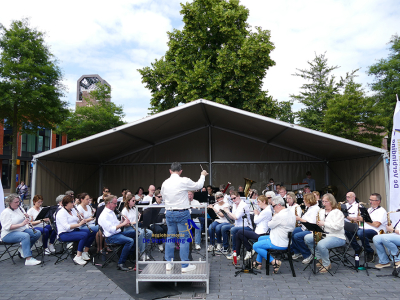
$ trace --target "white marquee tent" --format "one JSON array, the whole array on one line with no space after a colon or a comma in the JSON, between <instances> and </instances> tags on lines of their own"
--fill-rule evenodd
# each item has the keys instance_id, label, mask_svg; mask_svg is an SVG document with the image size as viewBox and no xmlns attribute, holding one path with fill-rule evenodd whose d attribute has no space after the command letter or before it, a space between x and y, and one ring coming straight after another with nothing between
<instances>
[{"instance_id":1,"label":"white marquee tent","mask_svg":"<svg viewBox=\"0 0 400 300\"><path fill-rule=\"evenodd\" d=\"M128 188L135 192L140 185L146 189L151 183L158 187L169 175L168 169L171 162L178 161L183 165L183 175L197 180L201 172L200 164L211 173L206 183L216 186L230 182L235 186L244 185L244 176L257 182L252 187L262 191L271 177L277 182L282 182L286 185L302 181L307 170L311 171L318 190L328 185L338 186L338 200L343 201L346 191L353 190L362 202L367 202L369 195L374 192L379 192L383 197L382 204L385 208L388 192L388 154L386 150L323 133L205 100L201 99L142 119L36 155L33 159L32 194L43 194L46 204L52 204L57 195L71 189L77 193L87 192L95 197L101 194L102 186L108 186L113 194L119 195L122 188Z\"/></svg>"}]
</instances>

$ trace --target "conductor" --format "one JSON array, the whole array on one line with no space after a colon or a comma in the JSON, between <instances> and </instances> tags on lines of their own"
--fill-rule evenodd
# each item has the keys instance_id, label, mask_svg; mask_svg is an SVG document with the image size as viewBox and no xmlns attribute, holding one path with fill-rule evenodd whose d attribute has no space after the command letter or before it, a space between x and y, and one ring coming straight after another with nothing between
<instances>
[{"instance_id":1,"label":"conductor","mask_svg":"<svg viewBox=\"0 0 400 300\"><path fill-rule=\"evenodd\" d=\"M170 170L171 177L164 181L161 189L161 193L165 201L166 209L166 220L168 228L166 245L165 250L165 257L166 261L172 261L174 257L175 242L178 240L180 244L180 257L181 261L189 261L189 231L188 220L191 219L189 209L190 206L188 196L188 191L197 190L202 188L205 181L205 177L209 174L204 170L202 171L199 180L195 182L188 178L180 176L182 172L182 165L178 162L172 162ZM190 272L196 269L196 266L183 263L182 266L182 273ZM172 263L167 263L166 270L170 271L173 267ZM179 233L177 238L178 231Z\"/></svg>"}]
</instances>

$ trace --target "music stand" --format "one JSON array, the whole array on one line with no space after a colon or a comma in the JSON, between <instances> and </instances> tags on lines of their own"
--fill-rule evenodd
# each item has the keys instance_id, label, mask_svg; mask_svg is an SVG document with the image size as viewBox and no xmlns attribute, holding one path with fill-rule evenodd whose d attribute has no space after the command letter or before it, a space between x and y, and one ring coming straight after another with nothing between
<instances>
[{"instance_id":1,"label":"music stand","mask_svg":"<svg viewBox=\"0 0 400 300\"><path fill-rule=\"evenodd\" d=\"M158 214L161 209L162 208L148 208L143 211L143 212L138 222L142 220L143 221L143 225L142 225L144 232L144 237L146 240L147 232L147 228L149 228L151 224L154 224L154 220L156 220L158 216ZM150 260L156 260L152 257L151 252L151 247L148 248L150 248L149 250L146 246L144 252L139 254L139 256L147 254L150 258Z\"/></svg>"},{"instance_id":2,"label":"music stand","mask_svg":"<svg viewBox=\"0 0 400 300\"><path fill-rule=\"evenodd\" d=\"M346 204L341 204L341 210L343 213L345 218L347 218L349 214L348 211Z\"/></svg>"},{"instance_id":3,"label":"music stand","mask_svg":"<svg viewBox=\"0 0 400 300\"><path fill-rule=\"evenodd\" d=\"M310 267L312 268L310 269L309 280L310 278L312 273L316 274L316 261L317 259L315 254L316 248L315 239L315 235L317 232L326 233L321 227L316 224L311 223L307 222L301 222L307 229L307 230L312 232L313 236L313 257L312 261L305 267L303 271ZM322 266L324 268L333 276L333 275L329 270ZM314 265L311 267L311 263Z\"/></svg>"},{"instance_id":4,"label":"music stand","mask_svg":"<svg viewBox=\"0 0 400 300\"><path fill-rule=\"evenodd\" d=\"M367 209L365 207L359 206L360 214L360 215L363 219L363 224L362 229L363 233L363 237L362 241L363 249L365 249L365 222L371 223L373 222L369 214ZM366 256L367 256L365 251L364 253L364 264L357 269L362 270L366 270L367 276L369 276L368 269L372 269L379 270L379 271L381 270L373 267L369 267L368 264Z\"/></svg>"},{"instance_id":5,"label":"music stand","mask_svg":"<svg viewBox=\"0 0 400 300\"><path fill-rule=\"evenodd\" d=\"M45 221L42 219L46 218L49 212L51 207L49 206L45 207L42 207L42 208L38 215L34 221L41 221L41 222L43 226L43 230L45 226ZM42 244L42 261L41 265L43 268L44 264L44 257L45 259L44 252L45 250ZM44 234L44 229L43 232Z\"/></svg>"}]
</instances>

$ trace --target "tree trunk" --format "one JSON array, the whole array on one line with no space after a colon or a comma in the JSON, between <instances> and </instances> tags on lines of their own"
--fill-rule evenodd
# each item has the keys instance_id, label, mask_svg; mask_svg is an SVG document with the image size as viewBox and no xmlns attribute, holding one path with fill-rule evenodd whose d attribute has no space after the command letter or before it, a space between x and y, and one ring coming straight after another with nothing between
<instances>
[{"instance_id":1,"label":"tree trunk","mask_svg":"<svg viewBox=\"0 0 400 300\"><path fill-rule=\"evenodd\" d=\"M15 193L16 191L16 181L17 167L16 163L18 151L18 130L17 115L18 111L17 106L18 105L14 104L14 118L12 128L12 161L11 176L10 193Z\"/></svg>"}]
</instances>

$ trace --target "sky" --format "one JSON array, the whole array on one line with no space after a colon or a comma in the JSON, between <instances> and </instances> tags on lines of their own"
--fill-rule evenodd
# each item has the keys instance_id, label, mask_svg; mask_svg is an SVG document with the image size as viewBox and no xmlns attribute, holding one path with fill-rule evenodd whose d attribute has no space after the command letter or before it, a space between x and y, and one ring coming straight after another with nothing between
<instances>
[{"instance_id":1,"label":"sky","mask_svg":"<svg viewBox=\"0 0 400 300\"><path fill-rule=\"evenodd\" d=\"M168 31L183 29L180 1L170 0L146 1L142 0L90 1L43 1L17 1L4 1L0 13L0 23L8 28L12 20L29 18L31 26L46 33L45 39L55 57L57 58L64 75L64 84L67 88L65 99L71 108L75 108L77 80L83 75L98 74L112 86L112 101L124 109L126 122L131 122L147 116L149 112L151 94L145 87L137 70L147 66L164 55L167 50ZM243 0L239 3L248 8L250 13L248 21L253 30L256 25L271 31L271 40L275 46L270 57L277 63L267 71L263 88L277 101L288 101L291 94L298 94L305 81L292 75L299 69L307 69L307 61L311 61L315 56L326 52L329 66L341 66L333 73L338 77L359 68L357 81L363 84L365 90L374 79L366 74L368 67L380 59L388 57L389 42L392 35L400 33L400 1L396 0L363 1L293 0ZM294 103L293 108L294 112L302 107L300 103Z\"/></svg>"}]
</instances>

